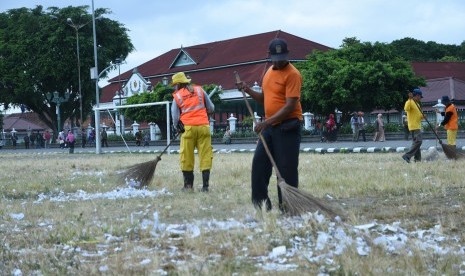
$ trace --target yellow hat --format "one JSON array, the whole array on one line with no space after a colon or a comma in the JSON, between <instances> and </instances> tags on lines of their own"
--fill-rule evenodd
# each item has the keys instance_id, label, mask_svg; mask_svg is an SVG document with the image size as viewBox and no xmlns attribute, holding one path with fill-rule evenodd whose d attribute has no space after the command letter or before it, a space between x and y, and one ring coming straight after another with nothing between
<instances>
[{"instance_id":1,"label":"yellow hat","mask_svg":"<svg viewBox=\"0 0 465 276\"><path fill-rule=\"evenodd\" d=\"M174 74L172 77L172 81L171 86L173 86L180 83L190 83L191 81L191 80L187 78L183 72L181 72Z\"/></svg>"}]
</instances>

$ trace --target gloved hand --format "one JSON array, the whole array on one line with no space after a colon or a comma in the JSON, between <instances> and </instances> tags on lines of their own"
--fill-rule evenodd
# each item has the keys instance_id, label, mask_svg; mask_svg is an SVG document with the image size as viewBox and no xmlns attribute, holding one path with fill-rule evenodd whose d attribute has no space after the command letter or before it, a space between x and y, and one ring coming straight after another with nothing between
<instances>
[{"instance_id":1,"label":"gloved hand","mask_svg":"<svg viewBox=\"0 0 465 276\"><path fill-rule=\"evenodd\" d=\"M179 134L180 133L184 133L185 131L184 125L181 120L179 120L177 125L176 128Z\"/></svg>"}]
</instances>

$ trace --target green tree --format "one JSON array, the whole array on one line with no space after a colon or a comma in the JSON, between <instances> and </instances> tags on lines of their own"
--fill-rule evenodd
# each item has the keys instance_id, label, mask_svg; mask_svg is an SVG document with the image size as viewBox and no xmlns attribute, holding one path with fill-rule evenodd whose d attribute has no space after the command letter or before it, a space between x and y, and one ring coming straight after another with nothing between
<instances>
[{"instance_id":1,"label":"green tree","mask_svg":"<svg viewBox=\"0 0 465 276\"><path fill-rule=\"evenodd\" d=\"M76 31L67 24L67 18L71 18L75 23L84 25L79 31L82 97L84 119L91 110L91 106L95 101L95 82L90 79L89 69L94 66L93 44L92 15L87 13L88 7L84 6L75 7L69 6L61 9L54 7L44 10L41 5L33 9L22 8L9 10L0 14L0 102L6 108L23 104L39 115L40 119L52 129L57 130L56 105L47 99L47 92L58 91L62 97L68 89L71 93L69 101L60 105L61 119L70 118L74 122L80 115L79 105L78 76L76 44ZM127 34L128 30L120 23L103 17L109 10L104 8L95 10L96 24L96 32L98 47L98 62L100 70L109 65L112 60L121 57L125 58L134 48Z\"/></svg>"},{"instance_id":2,"label":"green tree","mask_svg":"<svg viewBox=\"0 0 465 276\"><path fill-rule=\"evenodd\" d=\"M402 39L392 41L391 44L394 54L405 59L409 61L430 61L453 60L464 60L465 58L462 52L461 46L455 45L441 44L431 41L425 42L412 38L407 37ZM450 57L456 57L451 59Z\"/></svg>"},{"instance_id":3,"label":"green tree","mask_svg":"<svg viewBox=\"0 0 465 276\"><path fill-rule=\"evenodd\" d=\"M167 132L166 129L166 109L159 106L146 106L148 107L129 108L124 110L125 117L140 122L155 122L159 127L164 137ZM165 86L158 82L151 91L140 93L127 98L126 104L137 104L167 101L171 103L173 99L172 94L174 91L173 87L169 86ZM212 95L211 100L215 105L221 102L220 97L222 91L218 91ZM209 94L218 86L212 84L210 85L204 85L203 88L206 93Z\"/></svg>"},{"instance_id":4,"label":"green tree","mask_svg":"<svg viewBox=\"0 0 465 276\"><path fill-rule=\"evenodd\" d=\"M362 43L354 38L347 38L340 49L332 50L325 52L314 52L308 56L306 61L297 65L303 75L302 96L303 109L326 115L334 112L336 108L342 112L342 120L347 121L353 111L381 109L386 110L395 109L400 110L407 95L405 91L412 87L425 85L425 80L416 77L410 64L402 59L394 55L389 45L377 42L373 44L369 42Z\"/></svg>"}]
</instances>

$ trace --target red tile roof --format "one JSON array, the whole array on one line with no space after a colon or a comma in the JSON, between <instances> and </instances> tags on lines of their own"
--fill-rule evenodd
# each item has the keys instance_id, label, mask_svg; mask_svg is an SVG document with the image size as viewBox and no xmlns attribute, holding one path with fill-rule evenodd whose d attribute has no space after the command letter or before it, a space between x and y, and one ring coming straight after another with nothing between
<instances>
[{"instance_id":1,"label":"red tile roof","mask_svg":"<svg viewBox=\"0 0 465 276\"><path fill-rule=\"evenodd\" d=\"M265 71L270 65L268 61L268 42L276 37L284 38L288 43L290 52L289 57L291 61L303 61L308 54L315 50L325 51L331 48L297 36L279 30L270 32L258 34L209 43L174 49L144 63L137 67L139 73L145 78L150 80L153 85L161 81L164 76L169 78L176 72L184 71L198 84L219 84L226 90L235 88L233 74L237 70L242 79L251 85L255 82L260 82ZM417 76L421 76L428 80L428 86L421 89L425 91L424 102L430 102L437 101L452 85L457 92L448 94L451 98L465 100L465 96L462 89L465 78L465 62L411 62L412 66ZM120 77L115 77L109 80L110 84L103 88L100 103L111 102L120 86L117 80L126 81L132 76L132 69L122 73ZM173 63L183 50L196 64L172 68ZM439 81L438 78L453 78L453 84L446 80Z\"/></svg>"},{"instance_id":2,"label":"red tile roof","mask_svg":"<svg viewBox=\"0 0 465 276\"><path fill-rule=\"evenodd\" d=\"M433 105L437 103L438 99L441 99L441 97L446 95L450 97L449 98L461 101L465 100L465 81L450 77L446 77L448 78L431 79L427 81L427 87L421 87L423 94L422 103L430 103ZM459 109L464 109L465 106L460 104L454 104ZM425 108L426 111L430 110L430 108Z\"/></svg>"},{"instance_id":3,"label":"red tile roof","mask_svg":"<svg viewBox=\"0 0 465 276\"><path fill-rule=\"evenodd\" d=\"M465 81L465 62L411 62L412 66L417 76L422 76L426 79L434 79L448 77L453 77L460 80Z\"/></svg>"},{"instance_id":4,"label":"red tile roof","mask_svg":"<svg viewBox=\"0 0 465 276\"><path fill-rule=\"evenodd\" d=\"M34 131L38 130L42 131L50 128L40 120L37 113L31 112L26 112L24 113L16 113L5 116L3 120L3 126L5 131L11 131L14 127L16 131L24 132L28 130L29 128Z\"/></svg>"},{"instance_id":5,"label":"red tile roof","mask_svg":"<svg viewBox=\"0 0 465 276\"><path fill-rule=\"evenodd\" d=\"M326 51L331 48L303 38L279 30L270 32L258 34L181 48L173 49L137 67L139 73L154 84L161 81L164 76L170 78L174 73L182 71L189 75L195 83L202 84L215 84L222 85L223 89L231 89L235 88L235 83L233 75L233 71L238 71L243 79L252 85L256 81L260 82L266 68L270 65L268 62L268 44L273 38L278 37L283 38L287 41L289 48L289 60L305 60L305 57L314 50ZM100 102L110 102L118 89L119 85L115 84L119 78L123 81L127 81L131 76L133 70L129 70L116 77L109 80L110 84L103 88ZM172 68L170 67L182 50L193 59L196 64Z\"/></svg>"},{"instance_id":6,"label":"red tile roof","mask_svg":"<svg viewBox=\"0 0 465 276\"><path fill-rule=\"evenodd\" d=\"M412 62L412 66L417 76L423 76L427 81L427 87L421 87L424 97L421 102L428 103L437 103L437 100L446 95L453 99L462 101L465 100L465 62ZM460 105L456 105L457 108L461 109L465 108L465 106ZM425 107L425 110L429 110L429 107Z\"/></svg>"}]
</instances>

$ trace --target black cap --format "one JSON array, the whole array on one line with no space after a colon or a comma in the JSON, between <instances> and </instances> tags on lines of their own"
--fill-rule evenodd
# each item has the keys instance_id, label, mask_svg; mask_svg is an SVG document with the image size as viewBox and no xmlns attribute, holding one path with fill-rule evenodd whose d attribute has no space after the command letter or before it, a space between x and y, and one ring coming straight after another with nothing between
<instances>
[{"instance_id":1,"label":"black cap","mask_svg":"<svg viewBox=\"0 0 465 276\"><path fill-rule=\"evenodd\" d=\"M413 96L420 95L421 99L422 97L423 99L422 92L419 88L415 88L413 91Z\"/></svg>"},{"instance_id":2,"label":"black cap","mask_svg":"<svg viewBox=\"0 0 465 276\"><path fill-rule=\"evenodd\" d=\"M446 104L450 103L450 98L447 96L442 96L441 102L444 104Z\"/></svg>"},{"instance_id":3,"label":"black cap","mask_svg":"<svg viewBox=\"0 0 465 276\"><path fill-rule=\"evenodd\" d=\"M269 54L272 61L278 61L287 60L288 54L289 52L287 47L287 43L284 39L280 38L276 38L272 40L271 40L269 44Z\"/></svg>"}]
</instances>

